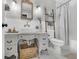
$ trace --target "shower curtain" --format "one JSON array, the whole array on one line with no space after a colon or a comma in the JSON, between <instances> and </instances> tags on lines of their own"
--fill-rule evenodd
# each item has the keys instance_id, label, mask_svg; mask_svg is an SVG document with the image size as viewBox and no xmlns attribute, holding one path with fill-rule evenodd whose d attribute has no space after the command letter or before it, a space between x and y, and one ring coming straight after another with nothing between
<instances>
[{"instance_id":1,"label":"shower curtain","mask_svg":"<svg viewBox=\"0 0 79 59\"><path fill-rule=\"evenodd\" d=\"M57 8L56 11L56 37L61 40L64 40L65 41L65 45L68 45L69 43L69 3L66 3L68 4L64 4L63 6Z\"/></svg>"}]
</instances>

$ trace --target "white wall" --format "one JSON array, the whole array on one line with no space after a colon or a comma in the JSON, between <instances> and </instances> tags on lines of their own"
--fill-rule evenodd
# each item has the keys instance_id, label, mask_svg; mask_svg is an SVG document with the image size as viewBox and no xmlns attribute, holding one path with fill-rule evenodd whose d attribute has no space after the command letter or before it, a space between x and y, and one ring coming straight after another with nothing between
<instances>
[{"instance_id":1,"label":"white wall","mask_svg":"<svg viewBox=\"0 0 79 59\"><path fill-rule=\"evenodd\" d=\"M44 7L51 8L51 9L55 7L56 1L54 0L32 0L35 1L35 2L36 5L40 5Z\"/></svg>"},{"instance_id":2,"label":"white wall","mask_svg":"<svg viewBox=\"0 0 79 59\"><path fill-rule=\"evenodd\" d=\"M7 30L8 28L13 28L13 27L16 27L16 30L20 30L21 29L24 28L24 24L26 24L27 21L26 20L22 20L20 19L20 10L19 9L21 8L19 7L19 9L17 11L11 11L11 12L9 12L9 14L6 14L7 17L5 17L3 18L3 22L8 24ZM37 5L40 5L41 7L43 7L43 10L44 10L44 7L46 7L50 11L55 8L55 1L54 0L50 0L50 1L49 0L46 1L46 0L32 0L33 1L33 7L36 7ZM33 21L29 22L29 23L32 26L28 28L33 31L39 31L39 30L37 30L35 28L36 25L38 25L40 27L40 24L39 21L37 20L37 17L35 15L33 15ZM42 31L45 31L45 23L44 20L45 20L45 16L44 16L44 13L42 17L42 25L44 25L42 27L43 30ZM9 1L8 3L9 4L9 3L11 4L9 0L6 1ZM20 2L18 4L20 5ZM18 0L19 1L19 0ZM5 14L4 15L5 15ZM4 19L5 19L5 20Z\"/></svg>"},{"instance_id":3,"label":"white wall","mask_svg":"<svg viewBox=\"0 0 79 59\"><path fill-rule=\"evenodd\" d=\"M28 26L24 27L25 24L27 24L27 21L22 20L24 21L16 19L15 19L9 19L7 20L8 26L5 30L7 31L9 29L7 28L13 29L15 27L17 31L24 31L22 30L27 29L27 33L29 29L30 33L31 31L35 32L36 30L36 32L40 31L40 24L38 20L33 20L30 22L29 23L30 27L26 27ZM39 29L34 28L37 26L39 26ZM6 30L6 29L7 29L7 30Z\"/></svg>"},{"instance_id":4,"label":"white wall","mask_svg":"<svg viewBox=\"0 0 79 59\"><path fill-rule=\"evenodd\" d=\"M29 25L30 25L30 27L24 27L24 25L26 25L27 24L27 21L26 20L21 20L21 17L20 16L21 16L21 2L20 2L21 0L17 0L18 2L17 5L15 5L14 6L12 4L13 1L11 0L10 2L9 0L6 0L8 5L9 4L10 7L10 11L9 12L6 11L5 14L3 15L4 17L3 17L3 22L8 24L8 27L5 29L7 32L8 28L11 28L12 30L15 27L17 31L19 31L22 30L23 31L23 29L27 29L27 31L29 30L29 31L32 31L35 32L35 31L40 31L40 24L36 17L33 17L33 20L32 21L29 21ZM34 27L39 26L39 29L38 30ZM5 4L5 2L4 3ZM12 8L12 7L14 7ZM7 29L7 30L6 29Z\"/></svg>"}]
</instances>

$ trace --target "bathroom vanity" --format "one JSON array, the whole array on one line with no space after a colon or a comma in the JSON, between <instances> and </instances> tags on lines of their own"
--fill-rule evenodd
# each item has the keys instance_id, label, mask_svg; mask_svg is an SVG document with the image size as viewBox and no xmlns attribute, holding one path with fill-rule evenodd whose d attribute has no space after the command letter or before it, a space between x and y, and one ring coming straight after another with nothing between
<instances>
[{"instance_id":1,"label":"bathroom vanity","mask_svg":"<svg viewBox=\"0 0 79 59\"><path fill-rule=\"evenodd\" d=\"M38 42L37 47L38 45L38 49L37 56L35 57L39 57L40 53L41 55L42 50L46 50L48 47L48 35L45 33L6 33L4 34L5 38L5 48L4 46L5 50L5 59L10 59L8 58L13 59L17 59L20 58L20 49L19 48L20 40L28 40L26 41L36 39ZM32 53L31 51L30 53ZM16 58L14 58L14 57L15 57Z\"/></svg>"}]
</instances>

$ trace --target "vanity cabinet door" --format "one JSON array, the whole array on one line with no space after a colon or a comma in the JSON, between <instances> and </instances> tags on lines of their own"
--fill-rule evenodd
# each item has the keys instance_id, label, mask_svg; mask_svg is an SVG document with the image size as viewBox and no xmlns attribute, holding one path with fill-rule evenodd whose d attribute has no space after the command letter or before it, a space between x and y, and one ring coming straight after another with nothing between
<instances>
[{"instance_id":1,"label":"vanity cabinet door","mask_svg":"<svg viewBox=\"0 0 79 59\"><path fill-rule=\"evenodd\" d=\"M48 48L48 38L45 36L40 36L39 39L39 52L42 50L44 50Z\"/></svg>"},{"instance_id":2,"label":"vanity cabinet door","mask_svg":"<svg viewBox=\"0 0 79 59\"><path fill-rule=\"evenodd\" d=\"M15 36L11 35L5 35L5 56L11 57L9 56L15 55L16 56L17 52L16 54L17 50L17 39L18 41L17 36L13 35Z\"/></svg>"}]
</instances>

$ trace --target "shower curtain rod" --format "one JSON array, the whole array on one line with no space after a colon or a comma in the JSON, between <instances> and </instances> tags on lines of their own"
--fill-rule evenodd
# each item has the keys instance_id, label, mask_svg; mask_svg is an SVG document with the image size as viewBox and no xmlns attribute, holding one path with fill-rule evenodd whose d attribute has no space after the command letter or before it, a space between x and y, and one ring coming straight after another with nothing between
<instances>
[{"instance_id":1,"label":"shower curtain rod","mask_svg":"<svg viewBox=\"0 0 79 59\"><path fill-rule=\"evenodd\" d=\"M70 0L66 2L57 7L58 8L59 8L66 4L70 2L72 0Z\"/></svg>"}]
</instances>

